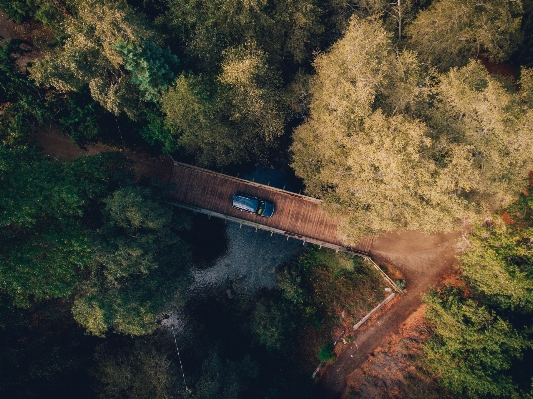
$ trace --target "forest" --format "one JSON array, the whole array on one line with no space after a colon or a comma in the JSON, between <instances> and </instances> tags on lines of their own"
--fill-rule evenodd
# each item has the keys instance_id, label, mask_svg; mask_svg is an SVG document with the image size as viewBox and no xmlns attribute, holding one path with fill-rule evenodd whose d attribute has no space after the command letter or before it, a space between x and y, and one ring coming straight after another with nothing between
<instances>
[{"instance_id":1,"label":"forest","mask_svg":"<svg viewBox=\"0 0 533 399\"><path fill-rule=\"evenodd\" d=\"M339 323L357 321L383 298L384 283L364 259L313 246L303 246L275 267L275 285L243 295L237 277L194 294L195 273L206 272L229 250L225 223L176 208L167 203L174 186L168 182L136 175L126 151L164 157L220 172L245 174L260 165L282 171L307 195L322 200L328 213L339 220L339 237L349 243L397 230L430 233L462 231L456 281L432 288L424 298L431 333L415 365L436 382L430 397L467 398L533 398L533 170L533 0L525 0L171 0L0 0L1 24L6 20L37 34L30 38L0 38L0 396L8 398L122 398L267 399L328 397L310 376L318 364L334 362L332 333ZM34 137L50 131L59 132L81 148L99 143L117 150L66 160L45 156ZM173 317L187 319L185 331L172 324Z\"/></svg>"}]
</instances>

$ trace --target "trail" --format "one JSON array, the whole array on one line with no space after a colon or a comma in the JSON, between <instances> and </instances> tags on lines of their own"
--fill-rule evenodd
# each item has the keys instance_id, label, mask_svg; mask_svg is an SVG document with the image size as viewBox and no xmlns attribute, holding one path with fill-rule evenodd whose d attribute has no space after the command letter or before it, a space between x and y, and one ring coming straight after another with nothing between
<instances>
[{"instance_id":1,"label":"trail","mask_svg":"<svg viewBox=\"0 0 533 399\"><path fill-rule=\"evenodd\" d=\"M371 250L372 257L379 262L388 262L399 268L406 277L406 288L404 296L399 296L365 327L359 329L354 339L332 365L326 368L319 383L325 398L341 398L346 389L348 376L363 364L377 347L392 334L398 331L400 325L414 312L419 308L423 294L443 276L445 272L449 270L455 261L455 244L461 233L426 235L422 233L409 231L398 233L389 233L376 239Z\"/></svg>"}]
</instances>

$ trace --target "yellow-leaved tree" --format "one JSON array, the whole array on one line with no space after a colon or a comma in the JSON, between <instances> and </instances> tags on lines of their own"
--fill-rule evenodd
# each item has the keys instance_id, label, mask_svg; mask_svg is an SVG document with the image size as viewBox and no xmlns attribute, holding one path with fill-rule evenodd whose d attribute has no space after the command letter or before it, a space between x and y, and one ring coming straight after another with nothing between
<instances>
[{"instance_id":1,"label":"yellow-leaved tree","mask_svg":"<svg viewBox=\"0 0 533 399\"><path fill-rule=\"evenodd\" d=\"M429 232L453 230L462 218L477 219L496 207L507 204L518 195L522 180L533 165L533 138L531 126L531 104L523 101L523 97L488 74L482 65L475 62L462 69L455 69L442 76L423 69L414 52L395 52L389 35L378 20L353 18L344 37L316 59L314 65L317 73L311 84L311 111L308 121L296 129L292 149L294 170L304 180L308 194L324 199L327 209L340 220L339 234L348 242L354 242L365 235L374 235L397 229L414 229ZM529 84L530 74L525 73L523 85Z\"/></svg>"},{"instance_id":2,"label":"yellow-leaved tree","mask_svg":"<svg viewBox=\"0 0 533 399\"><path fill-rule=\"evenodd\" d=\"M480 52L487 52L490 57L498 61L505 61L517 48L520 43L521 37L520 29L523 11L521 0L489 0L481 2L474 0L439 0L433 2L428 8L420 12L411 25L407 27L408 44L419 53L422 59L443 69L465 65L469 59L477 57Z\"/></svg>"}]
</instances>

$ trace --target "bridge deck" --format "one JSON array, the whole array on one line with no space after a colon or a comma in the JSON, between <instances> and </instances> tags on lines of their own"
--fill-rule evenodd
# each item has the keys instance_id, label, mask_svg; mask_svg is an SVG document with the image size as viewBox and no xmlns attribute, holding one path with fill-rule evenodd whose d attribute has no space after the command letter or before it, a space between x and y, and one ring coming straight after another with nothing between
<instances>
[{"instance_id":1,"label":"bridge deck","mask_svg":"<svg viewBox=\"0 0 533 399\"><path fill-rule=\"evenodd\" d=\"M281 231L290 236L294 236L301 239L332 244L341 247L347 247L337 236L337 223L324 212L322 202L316 199L218 173L176 162L174 165L172 181L178 186L172 197L178 202L194 207L237 218L265 226L273 231ZM240 211L232 207L232 197L235 192L241 192L269 200L275 204L276 210L272 218L266 218ZM360 242L353 250L364 253L369 253L371 241L367 239Z\"/></svg>"}]
</instances>

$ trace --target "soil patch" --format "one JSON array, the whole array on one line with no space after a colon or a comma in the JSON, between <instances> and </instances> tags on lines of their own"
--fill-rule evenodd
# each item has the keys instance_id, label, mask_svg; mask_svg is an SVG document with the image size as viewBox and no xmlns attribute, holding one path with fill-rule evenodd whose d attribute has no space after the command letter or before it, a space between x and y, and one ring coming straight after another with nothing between
<instances>
[{"instance_id":1,"label":"soil patch","mask_svg":"<svg viewBox=\"0 0 533 399\"><path fill-rule=\"evenodd\" d=\"M430 399L442 397L438 385L418 364L421 354L421 343L429 337L430 330L424 317L425 305L421 305L401 324L397 333L392 335L379 346L361 367L348 376L347 380L349 393L346 397L356 397L362 399L396 399L409 397L415 399Z\"/></svg>"}]
</instances>

